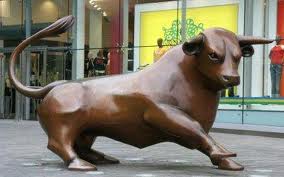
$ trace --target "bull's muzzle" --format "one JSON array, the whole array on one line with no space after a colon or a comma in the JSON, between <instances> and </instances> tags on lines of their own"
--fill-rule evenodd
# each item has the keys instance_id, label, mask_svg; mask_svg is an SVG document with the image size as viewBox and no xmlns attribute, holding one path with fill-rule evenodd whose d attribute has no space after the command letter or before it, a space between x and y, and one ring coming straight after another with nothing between
<instances>
[{"instance_id":1,"label":"bull's muzzle","mask_svg":"<svg viewBox=\"0 0 284 177\"><path fill-rule=\"evenodd\" d=\"M238 76L230 76L222 75L221 78L220 78L225 87L230 87L235 86L240 84L240 77Z\"/></svg>"}]
</instances>

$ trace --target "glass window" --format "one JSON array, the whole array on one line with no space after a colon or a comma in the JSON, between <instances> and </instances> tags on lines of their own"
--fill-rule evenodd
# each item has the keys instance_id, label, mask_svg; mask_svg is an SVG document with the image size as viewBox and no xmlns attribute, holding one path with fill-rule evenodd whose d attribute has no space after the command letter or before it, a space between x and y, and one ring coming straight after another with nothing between
<instances>
[{"instance_id":1,"label":"glass window","mask_svg":"<svg viewBox=\"0 0 284 177\"><path fill-rule=\"evenodd\" d=\"M180 5L180 1L164 1L160 0L156 1L152 0L142 0L138 1L131 1L130 5L129 18L129 32L131 33L129 36L129 44L134 46L133 53L133 59L134 59L132 68L134 71L138 69L138 70L155 62L161 58L163 54L164 54L172 47L179 44L181 41L181 32Z\"/></svg>"},{"instance_id":2,"label":"glass window","mask_svg":"<svg viewBox=\"0 0 284 177\"><path fill-rule=\"evenodd\" d=\"M31 0L32 6L32 33L34 33L46 27L57 20L63 17L71 14L72 4L72 0ZM71 42L71 33L70 31L68 32L58 36L50 37L43 39L35 45L39 46L43 45L48 46L69 46Z\"/></svg>"},{"instance_id":3,"label":"glass window","mask_svg":"<svg viewBox=\"0 0 284 177\"><path fill-rule=\"evenodd\" d=\"M11 49L18 44L25 34L23 26L24 22L23 11L23 2L16 0L2 0L0 3L0 60L1 66L0 71L1 69L0 76L1 83L0 100L0 111L1 117L8 118L13 118L15 114L15 89L13 89L9 81L8 76L8 60L11 54ZM19 77L20 75L20 66L18 61L16 67L16 72Z\"/></svg>"},{"instance_id":4,"label":"glass window","mask_svg":"<svg viewBox=\"0 0 284 177\"><path fill-rule=\"evenodd\" d=\"M119 14L121 13L120 8L121 1L116 1L104 0L102 1L86 0L86 13L85 20L86 36L85 34L86 40L85 45L90 47L90 49L97 49L96 54L100 48L106 48L119 47L120 45L121 29L121 19Z\"/></svg>"},{"instance_id":5,"label":"glass window","mask_svg":"<svg viewBox=\"0 0 284 177\"><path fill-rule=\"evenodd\" d=\"M24 30L23 26L24 22L23 13L23 3L22 1L14 0L3 0L1 1L0 2L0 48L3 47L8 47L15 46L18 42L18 41L22 39L24 35Z\"/></svg>"}]
</instances>

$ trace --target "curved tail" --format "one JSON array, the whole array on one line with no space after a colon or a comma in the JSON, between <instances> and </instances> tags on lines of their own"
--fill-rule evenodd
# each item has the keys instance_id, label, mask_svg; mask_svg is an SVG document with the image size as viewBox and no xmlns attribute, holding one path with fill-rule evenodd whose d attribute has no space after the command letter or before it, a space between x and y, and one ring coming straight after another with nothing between
<instances>
[{"instance_id":1,"label":"curved tail","mask_svg":"<svg viewBox=\"0 0 284 177\"><path fill-rule=\"evenodd\" d=\"M60 19L54 23L33 35L25 40L20 44L19 44L13 52L11 56L10 62L9 65L9 77L11 82L14 86L16 90L20 92L22 94L28 97L40 99L45 97L49 91L55 87L56 86L65 82L67 81L57 81L50 84L42 88L36 89L24 85L16 78L15 71L15 67L16 59L21 52L29 45L33 42L42 38L48 37L60 34L66 32L74 23L74 17L72 16L67 16Z\"/></svg>"}]
</instances>

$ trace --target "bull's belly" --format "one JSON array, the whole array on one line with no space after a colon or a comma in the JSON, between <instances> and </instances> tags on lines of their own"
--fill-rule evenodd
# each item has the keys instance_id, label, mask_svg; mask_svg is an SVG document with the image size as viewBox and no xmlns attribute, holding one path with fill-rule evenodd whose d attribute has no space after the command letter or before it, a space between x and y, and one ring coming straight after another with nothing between
<instances>
[{"instance_id":1,"label":"bull's belly","mask_svg":"<svg viewBox=\"0 0 284 177\"><path fill-rule=\"evenodd\" d=\"M96 133L98 136L102 136L110 138L138 148L144 148L161 142L168 141L169 139L166 135L159 130L155 129L143 124L137 124L135 125L131 124L116 124L118 125L107 126L101 127L99 131Z\"/></svg>"}]
</instances>

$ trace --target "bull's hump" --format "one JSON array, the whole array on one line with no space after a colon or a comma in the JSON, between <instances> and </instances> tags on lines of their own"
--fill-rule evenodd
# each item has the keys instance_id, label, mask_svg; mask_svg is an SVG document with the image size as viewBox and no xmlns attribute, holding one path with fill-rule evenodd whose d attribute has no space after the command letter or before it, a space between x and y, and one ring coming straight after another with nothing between
<instances>
[{"instance_id":1,"label":"bull's hump","mask_svg":"<svg viewBox=\"0 0 284 177\"><path fill-rule=\"evenodd\" d=\"M69 84L68 84L57 87L50 92L45 99L48 104L53 105L52 107L55 109L54 111L58 113L73 113L79 110L83 107L84 103L84 97L85 93L84 89L80 83L71 83Z\"/></svg>"}]
</instances>

